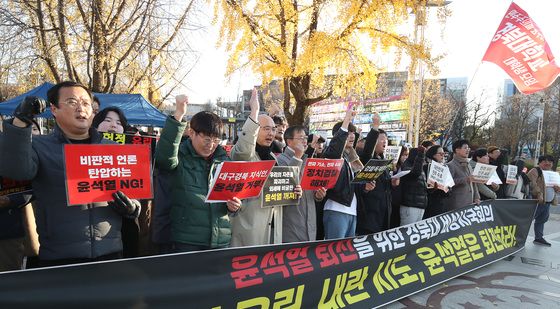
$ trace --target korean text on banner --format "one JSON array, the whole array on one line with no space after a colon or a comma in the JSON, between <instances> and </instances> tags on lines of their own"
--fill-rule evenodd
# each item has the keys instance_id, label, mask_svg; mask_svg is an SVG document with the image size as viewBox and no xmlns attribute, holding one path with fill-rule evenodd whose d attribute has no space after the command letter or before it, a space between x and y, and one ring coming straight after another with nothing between
<instances>
[{"instance_id":1,"label":"korean text on banner","mask_svg":"<svg viewBox=\"0 0 560 309\"><path fill-rule=\"evenodd\" d=\"M343 159L308 159L305 166L301 183L302 189L307 190L316 190L322 187L329 189L334 187L339 176L343 163Z\"/></svg>"},{"instance_id":2,"label":"korean text on banner","mask_svg":"<svg viewBox=\"0 0 560 309\"><path fill-rule=\"evenodd\" d=\"M544 89L551 85L560 73L560 67L556 64L555 59L548 44L539 28L524 10L512 2L500 24L482 60L494 63L504 70L510 77L520 91L525 94L530 94Z\"/></svg>"},{"instance_id":3,"label":"korean text on banner","mask_svg":"<svg viewBox=\"0 0 560 309\"><path fill-rule=\"evenodd\" d=\"M268 176L276 162L273 160L263 160L265 161L247 162L243 161L227 162L220 163L214 174L210 190L206 198L206 202L210 203L223 202L236 197L240 199L250 198L259 196Z\"/></svg>"},{"instance_id":4,"label":"korean text on banner","mask_svg":"<svg viewBox=\"0 0 560 309\"><path fill-rule=\"evenodd\" d=\"M136 199L147 199L152 198L151 169L150 146L145 144L135 145L87 145L65 144L64 149L66 180L67 200L69 205L85 204L95 202L103 202L113 200L112 193L118 191L124 192L128 197Z\"/></svg>"}]
</instances>

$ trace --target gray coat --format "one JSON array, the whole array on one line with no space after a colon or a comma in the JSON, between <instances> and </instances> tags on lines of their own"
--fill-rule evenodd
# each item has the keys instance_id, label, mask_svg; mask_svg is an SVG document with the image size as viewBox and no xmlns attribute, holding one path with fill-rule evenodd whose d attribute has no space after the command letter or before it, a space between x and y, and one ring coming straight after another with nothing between
<instances>
[{"instance_id":1,"label":"gray coat","mask_svg":"<svg viewBox=\"0 0 560 309\"><path fill-rule=\"evenodd\" d=\"M93 258L122 251L121 231L122 217L112 209L107 207L107 203L93 203L68 207L65 186L65 175L63 151L64 144L71 143L56 125L54 132L48 135L31 137L31 127L21 128L14 126L8 122L4 122L4 135L0 142L0 175L18 180L32 180L32 185L36 200L36 210L35 214L40 244L39 259L44 260L49 260L79 258ZM90 129L91 144L104 144L113 143L112 141L104 140L96 130Z\"/></svg>"},{"instance_id":2,"label":"gray coat","mask_svg":"<svg viewBox=\"0 0 560 309\"><path fill-rule=\"evenodd\" d=\"M469 205L473 204L474 200L480 198L477 186L475 184L468 181L468 177L473 173L466 159L462 160L455 157L447 165L453 178L455 185L451 190L445 206L446 211L458 209Z\"/></svg>"},{"instance_id":3,"label":"gray coat","mask_svg":"<svg viewBox=\"0 0 560 309\"><path fill-rule=\"evenodd\" d=\"M263 197L262 193L257 197L245 199L242 202L241 209L230 218L232 232L231 247L251 246L282 243L282 206L268 207L262 207L263 203ZM248 161L253 162L260 161L260 158L256 152L255 148L260 125L249 117L243 126L238 140L231 152L231 159L237 161ZM274 219L274 229L271 227Z\"/></svg>"},{"instance_id":4,"label":"gray coat","mask_svg":"<svg viewBox=\"0 0 560 309\"><path fill-rule=\"evenodd\" d=\"M304 190L302 198L300 198L298 205L283 206L283 214L282 241L285 243L293 242L312 241L316 240L316 213L314 195L315 191L309 190ZM294 152L291 148L286 147L283 153L277 157L278 166L296 166L300 168L300 172L299 179L303 176L304 163L307 157L305 154L301 159L294 157Z\"/></svg>"}]
</instances>

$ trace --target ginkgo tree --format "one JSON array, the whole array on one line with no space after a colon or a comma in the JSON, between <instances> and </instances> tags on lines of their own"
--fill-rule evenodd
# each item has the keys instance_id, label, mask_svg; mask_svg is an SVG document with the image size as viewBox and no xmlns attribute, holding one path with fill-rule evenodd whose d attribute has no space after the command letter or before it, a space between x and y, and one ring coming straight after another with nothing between
<instances>
[{"instance_id":1,"label":"ginkgo tree","mask_svg":"<svg viewBox=\"0 0 560 309\"><path fill-rule=\"evenodd\" d=\"M231 74L240 68L247 67L262 78L263 85L273 80L281 80L283 95L283 110L290 124L303 124L308 106L334 95L342 96L372 93L376 86L376 74L381 70L372 59L375 53L392 53L398 63L405 54L411 59L424 61L429 69L436 68L429 49L423 42L415 43L414 35L399 34L399 30L418 12L424 12L426 5L443 4L443 1L377 0L340 0L336 1L316 0L255 0L251 1L235 0L215 0L214 12L215 20L220 26L220 43L230 52L226 74Z\"/></svg>"}]
</instances>

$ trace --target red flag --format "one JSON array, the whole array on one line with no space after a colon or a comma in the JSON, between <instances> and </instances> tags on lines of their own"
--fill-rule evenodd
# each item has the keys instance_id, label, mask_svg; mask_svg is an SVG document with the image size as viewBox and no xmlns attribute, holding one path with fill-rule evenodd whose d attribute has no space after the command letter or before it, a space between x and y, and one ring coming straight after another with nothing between
<instances>
[{"instance_id":1,"label":"red flag","mask_svg":"<svg viewBox=\"0 0 560 309\"><path fill-rule=\"evenodd\" d=\"M551 85L560 73L560 68L556 63L550 48L538 26L533 21L524 10L513 2L506 13L483 58L483 61L491 62L502 68L511 78L519 90L525 94L530 94L544 89Z\"/></svg>"}]
</instances>

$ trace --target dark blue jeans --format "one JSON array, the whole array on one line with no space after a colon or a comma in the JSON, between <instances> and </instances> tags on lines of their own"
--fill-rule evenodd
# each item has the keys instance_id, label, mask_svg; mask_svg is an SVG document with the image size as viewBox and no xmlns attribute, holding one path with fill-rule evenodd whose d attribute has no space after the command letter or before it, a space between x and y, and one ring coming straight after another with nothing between
<instances>
[{"instance_id":1,"label":"dark blue jeans","mask_svg":"<svg viewBox=\"0 0 560 309\"><path fill-rule=\"evenodd\" d=\"M548 220L549 218L550 202L548 203L540 204L539 203L535 212L534 219L535 219L534 226L535 239L538 239L543 238L544 226L544 225Z\"/></svg>"}]
</instances>

